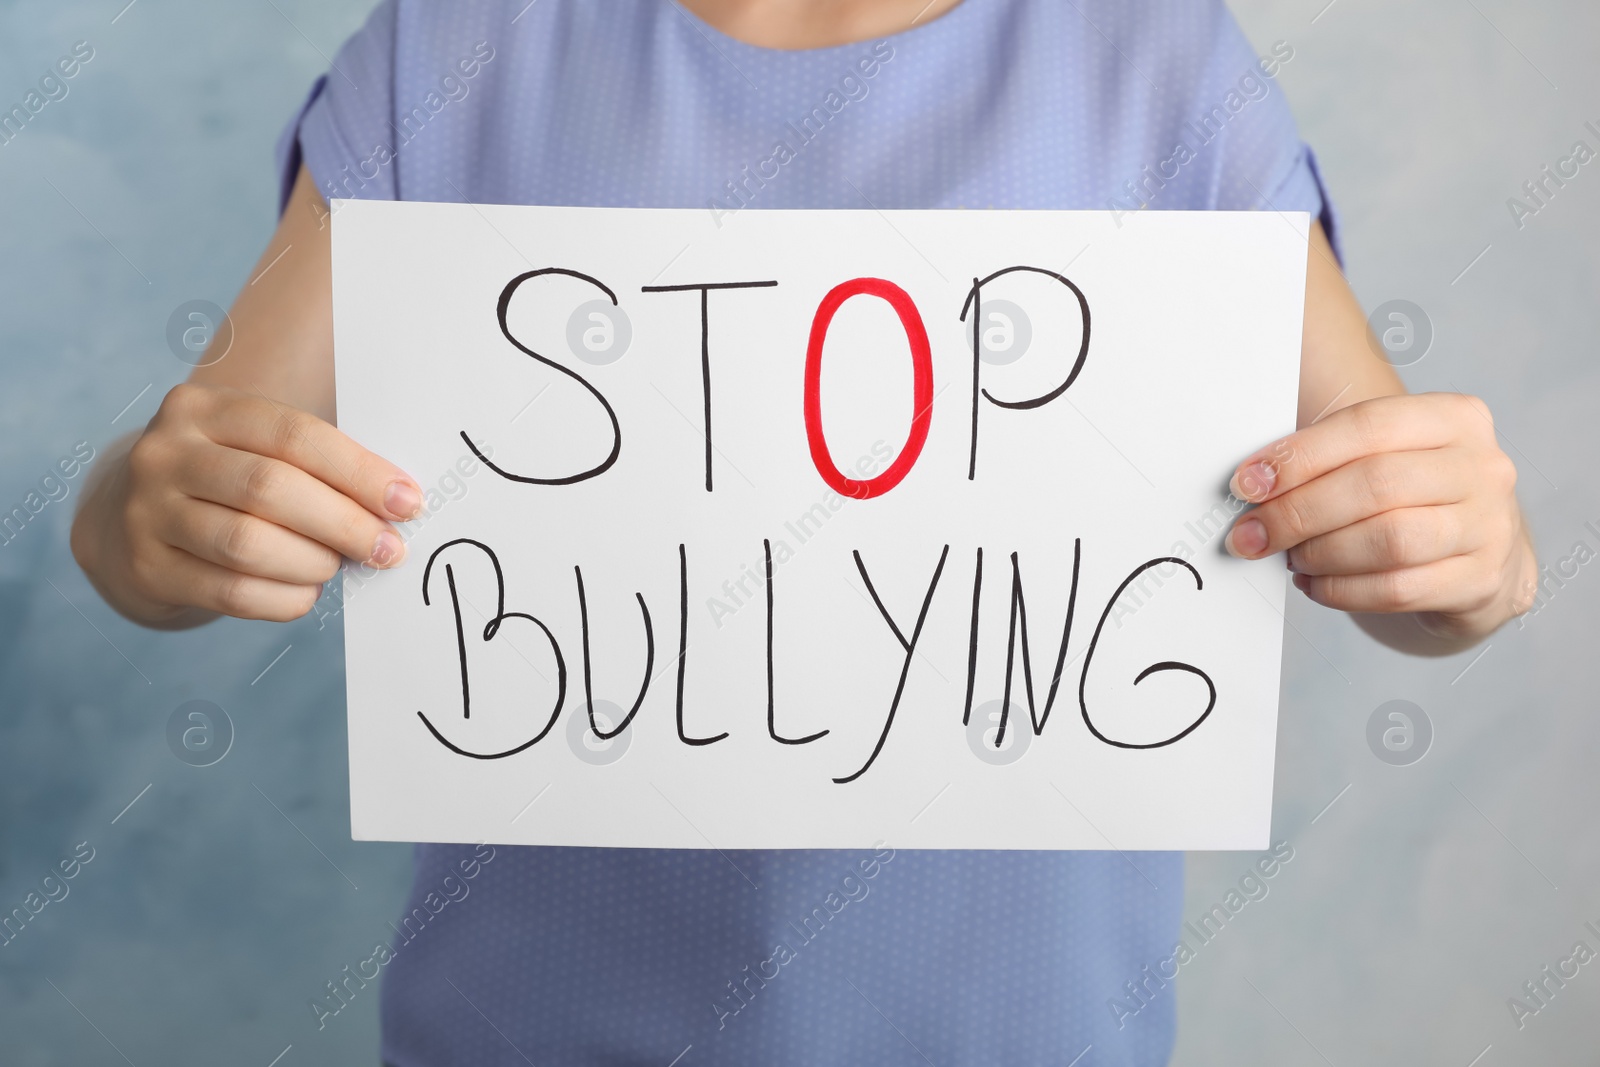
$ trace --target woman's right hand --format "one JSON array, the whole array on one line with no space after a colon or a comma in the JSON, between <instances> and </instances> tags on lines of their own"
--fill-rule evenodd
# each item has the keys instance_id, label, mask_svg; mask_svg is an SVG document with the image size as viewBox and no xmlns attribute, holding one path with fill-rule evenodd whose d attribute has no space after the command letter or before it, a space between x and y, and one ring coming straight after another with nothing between
<instances>
[{"instance_id":1,"label":"woman's right hand","mask_svg":"<svg viewBox=\"0 0 1600 1067\"><path fill-rule=\"evenodd\" d=\"M123 614L146 625L171 628L198 624L218 614L285 622L308 613L344 557L385 569L403 561L406 547L391 523L415 518L423 504L418 484L403 471L355 443L327 421L264 396L218 385L181 384L168 393L155 417L120 460L112 457L80 509L72 531L72 552L103 596Z\"/></svg>"}]
</instances>

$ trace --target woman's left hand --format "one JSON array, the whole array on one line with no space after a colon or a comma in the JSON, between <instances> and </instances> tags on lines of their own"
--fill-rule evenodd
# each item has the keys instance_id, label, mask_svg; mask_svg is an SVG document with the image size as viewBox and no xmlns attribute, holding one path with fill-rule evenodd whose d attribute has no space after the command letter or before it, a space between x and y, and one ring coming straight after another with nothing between
<instances>
[{"instance_id":1,"label":"woman's left hand","mask_svg":"<svg viewBox=\"0 0 1600 1067\"><path fill-rule=\"evenodd\" d=\"M1536 562L1515 496L1516 466L1498 445L1487 405L1480 399L1455 393L1380 396L1350 405L1254 453L1239 465L1229 486L1236 497L1260 505L1238 518L1225 542L1232 555L1252 559L1287 550L1295 585L1316 603L1353 613L1411 613L1428 634L1452 645L1473 642L1531 606L1537 579Z\"/></svg>"}]
</instances>

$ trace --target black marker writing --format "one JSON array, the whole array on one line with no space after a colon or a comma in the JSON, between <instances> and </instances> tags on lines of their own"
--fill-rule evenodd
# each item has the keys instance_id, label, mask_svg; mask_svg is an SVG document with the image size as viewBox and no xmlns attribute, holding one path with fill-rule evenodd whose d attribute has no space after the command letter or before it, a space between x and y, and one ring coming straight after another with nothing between
<instances>
[{"instance_id":1,"label":"black marker writing","mask_svg":"<svg viewBox=\"0 0 1600 1067\"><path fill-rule=\"evenodd\" d=\"M509 619L521 619L536 624L550 644L558 668L558 683L555 704L545 725L533 738L508 750L491 753L472 752L456 745L443 735L420 709L418 714L425 726L441 744L460 755L478 759L498 759L516 754L536 744L548 734L558 719L564 703L566 688L566 668L557 639L542 621L526 613L506 611L504 577L498 558L487 545L469 538L459 538L443 544L430 555L422 577L423 605L430 606L429 584L433 566L442 553L456 545L469 544L483 552L493 565L496 581L496 614L488 619L481 633L482 642L487 643L497 637L503 622ZM462 599L458 593L452 565L446 563L445 569L454 618L461 678L463 718L470 718L470 688L467 649L461 609Z\"/></svg>"},{"instance_id":2,"label":"black marker writing","mask_svg":"<svg viewBox=\"0 0 1600 1067\"><path fill-rule=\"evenodd\" d=\"M1057 695L1069 645L1075 611L1081 559L1081 539L1075 538L1073 564L1068 604L1054 670L1042 713L1037 712L1032 678L1030 645L1027 628L1026 609L1018 553L1011 553L1012 579L1005 675L1000 717L994 743L997 750L1001 747L1008 720L1019 631L1025 694L1034 735L1042 735ZM982 576L980 547L975 573L973 610L970 633L967 698L963 716L963 725L969 722L978 648L978 610Z\"/></svg>"},{"instance_id":3,"label":"black marker writing","mask_svg":"<svg viewBox=\"0 0 1600 1067\"><path fill-rule=\"evenodd\" d=\"M684 730L684 694L687 663L688 641L688 581L686 547L682 543L678 546L680 565L680 638L677 671L676 710L676 728L680 742L692 746L705 746L726 738L730 735L725 731L715 736L700 738L690 738Z\"/></svg>"},{"instance_id":4,"label":"black marker writing","mask_svg":"<svg viewBox=\"0 0 1600 1067\"><path fill-rule=\"evenodd\" d=\"M642 594L635 592L642 616L646 642L646 661L639 693L631 708L610 732L603 732L596 723L592 685L589 618L581 567L574 566L580 612L581 639L584 688L590 726L596 737L602 740L608 740L617 736L629 725L641 706L652 679L655 648L650 614Z\"/></svg>"},{"instance_id":5,"label":"black marker writing","mask_svg":"<svg viewBox=\"0 0 1600 1067\"><path fill-rule=\"evenodd\" d=\"M710 493L713 489L712 453L713 449L712 424L712 399L710 362L708 294L709 290L773 287L779 284L774 280L766 281L707 283L642 287L643 292L663 292L696 291L700 292L701 336L701 363L703 406L704 457L705 490Z\"/></svg>"},{"instance_id":6,"label":"black marker writing","mask_svg":"<svg viewBox=\"0 0 1600 1067\"><path fill-rule=\"evenodd\" d=\"M829 733L827 729L799 738L785 738L777 733L775 722L774 675L774 590L772 553L770 540L764 539L766 606L766 663L767 685L767 723L769 735L772 739L786 745L798 745L815 741Z\"/></svg>"},{"instance_id":7,"label":"black marker writing","mask_svg":"<svg viewBox=\"0 0 1600 1067\"><path fill-rule=\"evenodd\" d=\"M514 278L501 293L497 307L497 318L502 334L517 348L538 362L554 369L578 382L600 403L610 421L613 443L608 456L598 465L572 475L545 477L515 474L496 465L478 447L464 430L459 434L470 450L490 469L508 480L539 485L569 485L596 477L612 467L619 457L621 444L620 424L614 409L606 397L582 375L542 355L518 340L510 331L507 318L510 301L520 286L531 279L552 274L575 278L588 283L603 291L615 306L618 302L615 293L597 279L573 270L552 267L526 272Z\"/></svg>"},{"instance_id":8,"label":"black marker writing","mask_svg":"<svg viewBox=\"0 0 1600 1067\"><path fill-rule=\"evenodd\" d=\"M969 310L973 312L971 424L968 480L974 480L978 446L979 404L980 395L996 406L1009 409L1023 410L1041 407L1058 398L1073 384L1084 366L1090 342L1091 317L1087 299L1079 287L1061 274L1042 268L1024 265L1005 268L982 278L975 278L961 312L961 321L965 322ZM1031 272L1053 278L1069 289L1076 296L1081 314L1082 333L1080 347L1072 367L1063 381L1053 389L1037 397L1011 401L999 399L980 385L981 325L981 292L984 285L1012 272Z\"/></svg>"},{"instance_id":9,"label":"black marker writing","mask_svg":"<svg viewBox=\"0 0 1600 1067\"><path fill-rule=\"evenodd\" d=\"M910 668L936 588L949 552L949 545L945 544L924 598L909 641L884 606L871 581L859 551L852 552L857 568L875 604L904 650L904 661L882 732L871 754L864 765L852 774L845 777L832 779L837 784L846 784L857 779L869 769L881 751L891 728L903 693Z\"/></svg>"},{"instance_id":10,"label":"black marker writing","mask_svg":"<svg viewBox=\"0 0 1600 1067\"><path fill-rule=\"evenodd\" d=\"M463 720L472 716L472 661L463 604L487 621L474 635L485 644L496 639L505 621L518 619L535 624L549 643L558 669L557 695L548 719L533 738L501 752L476 752L456 744L421 710L417 714L433 737L456 754L477 759L498 759L521 752L543 739L561 716L566 692L566 666L558 640L544 622L531 614L505 610L505 579L497 556L487 545L470 538L458 538L433 551L422 576L423 605L432 606L432 570L448 550L468 544L488 558L495 575L494 613L490 617L469 600L455 561L442 566L451 603ZM1057 699L1073 632L1082 566L1082 539L1074 539L1070 589L1050 682L1041 709L1034 686L1031 645L1020 553L1012 552L1003 700L995 747L1002 748L1020 657L1023 691L1034 736L1043 734ZM1079 691L1082 719L1093 738L1123 749L1154 749L1182 740L1210 716L1217 703L1217 689L1208 673L1189 663L1166 659L1150 664L1132 680L1135 687L1156 673L1182 670L1207 684L1208 704L1186 727L1169 737L1148 743L1115 739L1096 722L1087 704L1087 680L1106 622L1124 594L1147 570L1170 564L1185 568L1203 591L1202 577L1192 565L1177 557L1164 556L1144 562L1127 575L1107 601L1083 655ZM903 626L885 604L858 549L851 555L870 599L903 653L898 680L879 735L865 762L851 774L831 779L840 786L856 781L876 763L892 730L951 546L944 544L912 627ZM594 709L590 614L583 572L574 566L589 729L601 740L614 739L630 726L643 705L653 680L655 647L653 621L643 594L635 592L646 643L643 677L633 706L608 730L601 730ZM826 728L798 738L780 734L776 721L776 568L772 540L763 539L766 602L765 659L766 726L770 740L788 746L812 743L831 734ZM679 636L676 718L677 738L687 746L705 746L729 737L727 730L710 737L691 737L685 729L685 698L689 644L687 547L679 543ZM967 653L967 678L963 725L970 722L979 649L984 550L976 550Z\"/></svg>"},{"instance_id":11,"label":"black marker writing","mask_svg":"<svg viewBox=\"0 0 1600 1067\"><path fill-rule=\"evenodd\" d=\"M1216 688L1208 674L1193 665L1176 661L1163 661L1150 665L1134 679L1135 686L1153 673L1171 670L1178 670L1193 674L1206 682L1210 697L1204 711L1188 726L1171 737L1156 742L1140 744L1115 740L1102 733L1093 722L1085 697L1086 682L1094 653L1104 625L1112 609L1128 586L1145 571L1164 563L1175 563L1189 571L1195 580L1197 590L1203 589L1202 579L1194 567L1181 559L1169 556L1152 559L1135 568L1123 581L1108 601L1095 630L1086 653L1080 681L1080 705L1084 722L1093 735L1103 742L1120 748L1137 749L1157 748L1172 744L1186 736L1204 722L1216 705Z\"/></svg>"}]
</instances>

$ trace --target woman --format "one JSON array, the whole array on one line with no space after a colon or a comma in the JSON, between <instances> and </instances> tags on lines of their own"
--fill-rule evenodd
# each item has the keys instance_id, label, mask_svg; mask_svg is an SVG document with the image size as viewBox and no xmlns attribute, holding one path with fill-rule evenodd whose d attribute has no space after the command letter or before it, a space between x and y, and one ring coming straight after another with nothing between
<instances>
[{"instance_id":1,"label":"woman","mask_svg":"<svg viewBox=\"0 0 1600 1067\"><path fill-rule=\"evenodd\" d=\"M1465 649L1531 603L1535 561L1512 490L1515 476L1481 401L1452 394L1411 397L1370 345L1364 317L1337 267L1335 216L1274 79L1295 50L1283 41L1258 58L1219 2L1059 3L1049 0L662 0L386 1L340 52L279 145L285 193L280 225L234 310L231 351L171 392L148 427L107 460L73 527L73 551L106 599L130 618L160 628L195 626L220 614L287 621L307 612L343 558L400 566L406 553L392 526L422 506L416 481L334 429L328 203L333 197L704 208L721 217L764 208L1257 209L1312 214L1298 432L1241 460L1232 489L1257 504L1230 531L1228 549L1250 559L1285 551L1298 588L1398 649L1437 655ZM1110 853L750 852L733 854L742 879L717 852L502 847L480 868L470 900L444 911L385 967L382 1056L396 1067L453 1063L1006 1063L1163 1064L1173 1044L1174 995L1147 967L1171 955L1181 901L1180 857ZM850 907L796 959L774 968L772 945L850 878ZM476 853L468 847L419 845L413 906Z\"/></svg>"}]
</instances>

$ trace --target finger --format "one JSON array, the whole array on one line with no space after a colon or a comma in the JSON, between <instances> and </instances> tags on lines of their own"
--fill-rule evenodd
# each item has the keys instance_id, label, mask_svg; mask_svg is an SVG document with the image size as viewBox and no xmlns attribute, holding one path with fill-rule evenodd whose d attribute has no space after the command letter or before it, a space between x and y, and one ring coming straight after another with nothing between
<instances>
[{"instance_id":1,"label":"finger","mask_svg":"<svg viewBox=\"0 0 1600 1067\"><path fill-rule=\"evenodd\" d=\"M193 497L244 512L299 533L348 558L380 567L393 567L405 558L405 546L395 529L350 498L285 461L220 446L211 450L206 463L180 470L178 488Z\"/></svg>"},{"instance_id":2,"label":"finger","mask_svg":"<svg viewBox=\"0 0 1600 1067\"><path fill-rule=\"evenodd\" d=\"M232 571L173 547L164 545L157 550L162 557L158 563L162 598L222 614L245 619L285 622L299 618L309 612L322 592L320 584L294 584Z\"/></svg>"},{"instance_id":3,"label":"finger","mask_svg":"<svg viewBox=\"0 0 1600 1067\"><path fill-rule=\"evenodd\" d=\"M182 506L166 510L166 542L199 558L234 571L298 585L320 585L334 576L340 564L340 554L323 544L264 519L205 500L190 498Z\"/></svg>"},{"instance_id":4,"label":"finger","mask_svg":"<svg viewBox=\"0 0 1600 1067\"><path fill-rule=\"evenodd\" d=\"M1316 603L1347 612L1375 613L1424 612L1465 612L1479 609L1492 599L1498 586L1495 570L1475 554L1453 556L1422 565L1383 572L1355 575L1294 575L1294 584Z\"/></svg>"},{"instance_id":5,"label":"finger","mask_svg":"<svg viewBox=\"0 0 1600 1067\"><path fill-rule=\"evenodd\" d=\"M413 518L422 510L422 495L415 481L397 466L357 444L330 423L259 394L240 394L223 405L212 405L197 416L200 427L212 441L243 451L277 459L304 471L377 515L400 522Z\"/></svg>"},{"instance_id":6,"label":"finger","mask_svg":"<svg viewBox=\"0 0 1600 1067\"><path fill-rule=\"evenodd\" d=\"M1334 531L1311 538L1289 549L1289 568L1298 573L1314 575L1356 575L1416 566L1479 548L1483 540L1476 526L1466 521L1461 508L1451 506L1399 508L1366 518Z\"/></svg>"},{"instance_id":7,"label":"finger","mask_svg":"<svg viewBox=\"0 0 1600 1067\"><path fill-rule=\"evenodd\" d=\"M1305 541L1381 513L1400 508L1453 504L1465 498L1472 486L1472 467L1462 449L1434 449L1426 451L1383 453L1359 459L1256 507L1237 521L1224 543L1231 554L1252 559L1290 548Z\"/></svg>"},{"instance_id":8,"label":"finger","mask_svg":"<svg viewBox=\"0 0 1600 1067\"><path fill-rule=\"evenodd\" d=\"M1241 462L1230 481L1230 490L1238 499L1260 502L1279 496L1358 459L1387 452L1424 450L1447 446L1467 438L1493 435L1493 425L1483 401L1457 393L1431 393L1411 396L1385 396L1353 404L1254 453Z\"/></svg>"}]
</instances>

